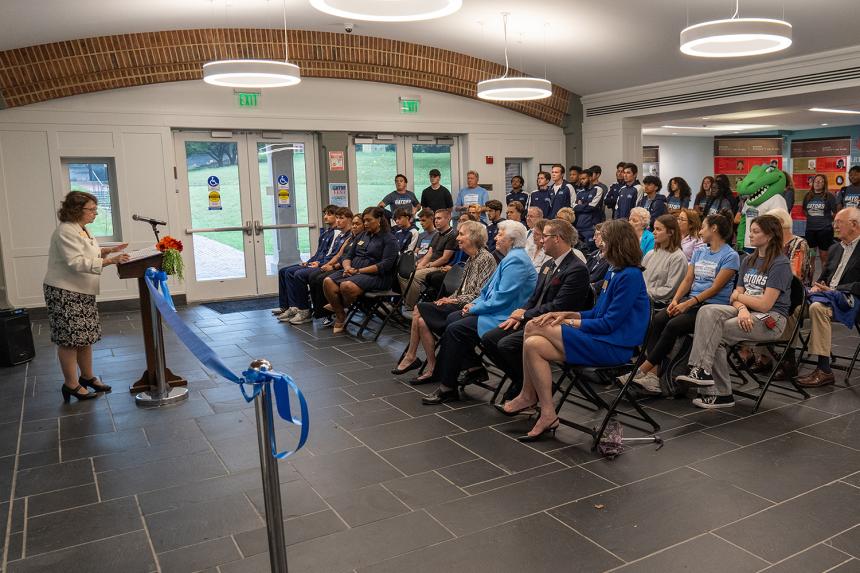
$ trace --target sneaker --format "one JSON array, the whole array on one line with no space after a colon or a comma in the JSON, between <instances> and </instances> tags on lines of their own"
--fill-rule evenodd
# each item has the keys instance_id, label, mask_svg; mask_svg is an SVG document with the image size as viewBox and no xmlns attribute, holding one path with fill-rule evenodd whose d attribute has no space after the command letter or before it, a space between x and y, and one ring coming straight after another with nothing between
<instances>
[{"instance_id":1,"label":"sneaker","mask_svg":"<svg viewBox=\"0 0 860 573\"><path fill-rule=\"evenodd\" d=\"M676 377L676 381L680 381L699 386L714 386L714 380L710 372L702 368L696 367L692 367L688 374Z\"/></svg>"},{"instance_id":2,"label":"sneaker","mask_svg":"<svg viewBox=\"0 0 860 573\"><path fill-rule=\"evenodd\" d=\"M291 307L279 315L277 317L279 321L288 321L300 311L297 307Z\"/></svg>"},{"instance_id":3,"label":"sneaker","mask_svg":"<svg viewBox=\"0 0 860 573\"><path fill-rule=\"evenodd\" d=\"M725 396L709 395L701 395L693 400L692 404L697 407L705 409L730 408L734 406L735 402L732 395Z\"/></svg>"},{"instance_id":4,"label":"sneaker","mask_svg":"<svg viewBox=\"0 0 860 573\"><path fill-rule=\"evenodd\" d=\"M616 383L618 386L622 386L626 383L629 376L629 372L628 374L624 374L616 377ZM638 369L634 375L634 381L640 379L646 375L641 372Z\"/></svg>"},{"instance_id":5,"label":"sneaker","mask_svg":"<svg viewBox=\"0 0 860 573\"><path fill-rule=\"evenodd\" d=\"M336 320L332 317L330 316L323 319L321 325L324 327L329 327L333 325L335 321Z\"/></svg>"},{"instance_id":6,"label":"sneaker","mask_svg":"<svg viewBox=\"0 0 860 573\"><path fill-rule=\"evenodd\" d=\"M651 372L638 376L633 379L633 383L645 390L646 392L659 394L661 393L660 378L655 374Z\"/></svg>"},{"instance_id":7,"label":"sneaker","mask_svg":"<svg viewBox=\"0 0 860 573\"><path fill-rule=\"evenodd\" d=\"M278 308L273 308L275 309L271 309L271 313L276 316L278 316L286 311L288 309Z\"/></svg>"},{"instance_id":8,"label":"sneaker","mask_svg":"<svg viewBox=\"0 0 860 573\"><path fill-rule=\"evenodd\" d=\"M294 325L298 325L308 323L314 321L310 309L302 309L292 317L288 324Z\"/></svg>"}]
</instances>

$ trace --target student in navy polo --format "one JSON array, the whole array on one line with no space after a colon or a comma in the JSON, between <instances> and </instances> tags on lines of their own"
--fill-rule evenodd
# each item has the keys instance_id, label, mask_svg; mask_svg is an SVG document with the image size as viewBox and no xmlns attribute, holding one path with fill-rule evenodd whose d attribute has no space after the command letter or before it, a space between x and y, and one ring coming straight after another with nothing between
<instances>
[{"instance_id":1,"label":"student in navy polo","mask_svg":"<svg viewBox=\"0 0 860 573\"><path fill-rule=\"evenodd\" d=\"M514 201L518 201L524 205L528 205L529 194L524 191L524 178L518 175L516 175L511 178L511 185L512 191L506 195L505 204L507 205Z\"/></svg>"},{"instance_id":2,"label":"student in navy polo","mask_svg":"<svg viewBox=\"0 0 860 573\"><path fill-rule=\"evenodd\" d=\"M549 189L551 197L550 204L550 208L547 219L554 219L561 208L571 206L571 199L575 193L572 184L568 183L564 178L564 167L559 164L555 164L551 170L551 181Z\"/></svg>"},{"instance_id":3,"label":"student in navy polo","mask_svg":"<svg viewBox=\"0 0 860 573\"><path fill-rule=\"evenodd\" d=\"M850 185L842 187L838 195L838 206L840 210L847 207L851 207L860 208L860 165L854 165L849 169L848 176Z\"/></svg>"},{"instance_id":4,"label":"student in navy polo","mask_svg":"<svg viewBox=\"0 0 860 573\"><path fill-rule=\"evenodd\" d=\"M618 219L625 219L629 218L630 212L637 204L643 192L642 187L636 178L638 171L638 167L632 163L626 163L623 170L624 185L619 188L616 197L606 198L607 205L614 208L613 218Z\"/></svg>"},{"instance_id":5,"label":"student in navy polo","mask_svg":"<svg viewBox=\"0 0 860 573\"><path fill-rule=\"evenodd\" d=\"M810 248L817 248L823 268L827 263L827 253L834 241L833 218L838 209L836 196L827 190L827 177L818 173L813 179L812 188L803 199L803 212L807 219L805 237Z\"/></svg>"},{"instance_id":6,"label":"student in navy polo","mask_svg":"<svg viewBox=\"0 0 860 573\"><path fill-rule=\"evenodd\" d=\"M645 208L651 215L649 228L653 230L654 224L656 218L666 213L667 209L666 197L658 193L662 187L662 183L658 176L649 175L643 178L642 186L644 194L636 206Z\"/></svg>"},{"instance_id":7,"label":"student in navy polo","mask_svg":"<svg viewBox=\"0 0 860 573\"><path fill-rule=\"evenodd\" d=\"M419 235L418 231L414 226L411 209L406 207L400 207L395 210L394 217L395 226L391 228L396 240L397 240L400 252L407 252L413 250L417 241Z\"/></svg>"},{"instance_id":8,"label":"student in navy polo","mask_svg":"<svg viewBox=\"0 0 860 573\"><path fill-rule=\"evenodd\" d=\"M603 196L604 198L609 189L605 184L600 181L600 178L602 174L602 170L601 166L597 165L592 166L587 169L591 174L590 182L590 186L597 186L603 190Z\"/></svg>"},{"instance_id":9,"label":"student in navy polo","mask_svg":"<svg viewBox=\"0 0 860 573\"><path fill-rule=\"evenodd\" d=\"M429 250L432 239L436 232L434 224L434 211L428 208L423 208L418 214L418 219L422 230L419 234L414 250L417 260L424 256Z\"/></svg>"},{"instance_id":10,"label":"student in navy polo","mask_svg":"<svg viewBox=\"0 0 860 573\"><path fill-rule=\"evenodd\" d=\"M567 180L573 188L573 193L571 197L572 201L576 194L581 188L580 180L583 169L580 165L573 165L569 167Z\"/></svg>"},{"instance_id":11,"label":"student in navy polo","mask_svg":"<svg viewBox=\"0 0 860 573\"><path fill-rule=\"evenodd\" d=\"M544 218L548 218L551 209L552 197L549 187L550 179L550 174L544 171L540 171L537 176L537 189L531 192L529 199L529 203L523 205L526 209L530 207L536 207L541 209Z\"/></svg>"},{"instance_id":12,"label":"student in navy polo","mask_svg":"<svg viewBox=\"0 0 860 573\"><path fill-rule=\"evenodd\" d=\"M487 226L487 233L488 237L487 242L487 250L491 252L495 251L496 246L495 244L498 231L498 223L503 220L501 216L503 207L500 201L496 200L490 200L485 205L485 210L489 223Z\"/></svg>"},{"instance_id":13,"label":"student in navy polo","mask_svg":"<svg viewBox=\"0 0 860 573\"><path fill-rule=\"evenodd\" d=\"M594 226L603 220L604 214L604 208L603 204L604 196L604 190L596 185L592 185L584 188L577 193L575 203L573 209L576 215L575 226L581 240L585 243L590 245L594 235ZM593 174L590 169L585 169L583 173L590 183Z\"/></svg>"},{"instance_id":14,"label":"student in navy polo","mask_svg":"<svg viewBox=\"0 0 860 573\"><path fill-rule=\"evenodd\" d=\"M609 187L604 198L604 206L607 212L606 214L609 219L614 219L615 205L617 201L619 191L624 185L623 171L626 164L627 163L622 161L616 164L616 182L612 183Z\"/></svg>"},{"instance_id":15,"label":"student in navy polo","mask_svg":"<svg viewBox=\"0 0 860 573\"><path fill-rule=\"evenodd\" d=\"M385 208L389 211L389 215L393 215L396 210L401 207L408 208L413 214L420 203L416 195L407 189L407 185L408 181L405 175L399 174L395 178L395 190L386 195L378 205L378 207Z\"/></svg>"}]
</instances>

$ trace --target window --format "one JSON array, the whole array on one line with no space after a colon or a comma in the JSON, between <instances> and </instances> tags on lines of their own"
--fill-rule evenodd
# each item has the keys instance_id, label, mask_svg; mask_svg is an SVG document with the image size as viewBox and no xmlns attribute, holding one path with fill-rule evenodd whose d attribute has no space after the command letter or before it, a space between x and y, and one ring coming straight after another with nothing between
<instances>
[{"instance_id":1,"label":"window","mask_svg":"<svg viewBox=\"0 0 860 573\"><path fill-rule=\"evenodd\" d=\"M93 223L87 226L94 237L110 240L120 240L121 236L119 220L114 158L67 158L62 160L63 170L65 174L66 192L75 191L82 191L90 193L98 198L98 215Z\"/></svg>"}]
</instances>

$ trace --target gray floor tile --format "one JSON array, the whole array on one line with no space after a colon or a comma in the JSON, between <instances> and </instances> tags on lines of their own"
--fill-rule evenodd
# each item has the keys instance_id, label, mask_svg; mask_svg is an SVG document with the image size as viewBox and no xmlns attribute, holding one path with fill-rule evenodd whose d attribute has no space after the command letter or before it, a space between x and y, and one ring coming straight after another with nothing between
<instances>
[{"instance_id":1,"label":"gray floor tile","mask_svg":"<svg viewBox=\"0 0 860 573\"><path fill-rule=\"evenodd\" d=\"M425 417L410 419L356 431L354 433L357 438L375 450L384 450L428 440L461 432L458 428L446 421L436 416L425 416Z\"/></svg>"},{"instance_id":2,"label":"gray floor tile","mask_svg":"<svg viewBox=\"0 0 860 573\"><path fill-rule=\"evenodd\" d=\"M47 450L57 449L59 445L59 436L56 428L47 430L22 434L20 448L20 453L29 453ZM14 445L15 439L10 440L11 445ZM15 449L12 449L11 454L15 454Z\"/></svg>"},{"instance_id":3,"label":"gray floor tile","mask_svg":"<svg viewBox=\"0 0 860 573\"><path fill-rule=\"evenodd\" d=\"M805 406L818 409L827 412L835 414L845 414L860 409L860 388L855 384L851 387L846 389L842 389L823 395L814 397L803 402Z\"/></svg>"},{"instance_id":4,"label":"gray floor tile","mask_svg":"<svg viewBox=\"0 0 860 573\"><path fill-rule=\"evenodd\" d=\"M447 438L438 438L418 443L382 451L380 455L405 474L410 475L475 459L475 455Z\"/></svg>"},{"instance_id":5,"label":"gray floor tile","mask_svg":"<svg viewBox=\"0 0 860 573\"><path fill-rule=\"evenodd\" d=\"M358 490L329 497L326 500L332 507L351 528L410 512L410 508L405 505L381 485L375 484Z\"/></svg>"},{"instance_id":6,"label":"gray floor tile","mask_svg":"<svg viewBox=\"0 0 860 573\"><path fill-rule=\"evenodd\" d=\"M810 435L851 448L856 450L860 449L860 412L855 412L849 414L843 415L828 421L820 423L801 429L800 432Z\"/></svg>"},{"instance_id":7,"label":"gray floor tile","mask_svg":"<svg viewBox=\"0 0 860 573\"><path fill-rule=\"evenodd\" d=\"M259 470L237 473L181 485L172 485L163 489L156 490L138 495L139 504L144 515L169 510L179 509L187 505L226 497L239 496L246 492L261 488L261 479Z\"/></svg>"},{"instance_id":8,"label":"gray floor tile","mask_svg":"<svg viewBox=\"0 0 860 573\"><path fill-rule=\"evenodd\" d=\"M60 419L60 438L64 440L99 434L114 432L115 428L111 416L106 412L96 412L96 413L74 416L68 416Z\"/></svg>"},{"instance_id":9,"label":"gray floor tile","mask_svg":"<svg viewBox=\"0 0 860 573\"><path fill-rule=\"evenodd\" d=\"M295 460L292 464L296 469L319 493L325 497L341 494L383 481L401 477L400 473L378 456L366 448L361 447L341 452Z\"/></svg>"},{"instance_id":10,"label":"gray floor tile","mask_svg":"<svg viewBox=\"0 0 860 573\"><path fill-rule=\"evenodd\" d=\"M159 554L158 558L162 573L187 573L201 570L209 567L213 567L241 559L241 555L230 537L225 537L203 542L199 544L190 546Z\"/></svg>"},{"instance_id":11,"label":"gray floor tile","mask_svg":"<svg viewBox=\"0 0 860 573\"><path fill-rule=\"evenodd\" d=\"M386 397L401 394L411 394L415 396L415 399L420 401L420 396L410 387L399 380L385 380L358 382L352 386L346 386L339 388L345 393L357 400L363 400Z\"/></svg>"},{"instance_id":12,"label":"gray floor tile","mask_svg":"<svg viewBox=\"0 0 860 573\"><path fill-rule=\"evenodd\" d=\"M328 506L309 484L302 479L280 484L280 491L282 504L283 518L287 519L321 511L329 508ZM261 515L265 515L265 508L262 487L246 491L248 497Z\"/></svg>"},{"instance_id":13,"label":"gray floor tile","mask_svg":"<svg viewBox=\"0 0 860 573\"><path fill-rule=\"evenodd\" d=\"M770 410L716 427L709 428L704 432L717 437L741 445L746 445L789 432L793 430L829 419L832 415L814 409L796 405L791 405L784 407Z\"/></svg>"},{"instance_id":14,"label":"gray floor tile","mask_svg":"<svg viewBox=\"0 0 860 573\"><path fill-rule=\"evenodd\" d=\"M64 549L27 558L9 565L9 573L150 573L156 571L156 566L145 534L142 530Z\"/></svg>"},{"instance_id":15,"label":"gray floor tile","mask_svg":"<svg viewBox=\"0 0 860 573\"><path fill-rule=\"evenodd\" d=\"M828 573L860 573L860 560L856 559L852 559L847 561L841 565L830 570Z\"/></svg>"},{"instance_id":16,"label":"gray floor tile","mask_svg":"<svg viewBox=\"0 0 860 573\"><path fill-rule=\"evenodd\" d=\"M189 439L180 439L145 447L134 448L123 452L114 453L96 457L93 461L96 472L104 472L112 470L120 470L168 459L187 456L204 452L210 452L211 448L208 441L200 435Z\"/></svg>"},{"instance_id":17,"label":"gray floor tile","mask_svg":"<svg viewBox=\"0 0 860 573\"><path fill-rule=\"evenodd\" d=\"M193 482L223 475L227 473L215 454L207 451L143 464L133 467L98 473L97 478L102 498L108 499L141 493L163 488L167 484L177 484Z\"/></svg>"},{"instance_id":18,"label":"gray floor tile","mask_svg":"<svg viewBox=\"0 0 860 573\"><path fill-rule=\"evenodd\" d=\"M107 434L103 434L68 440L63 440L61 444L63 461L66 461L118 452L122 452L147 447L148 443L142 427L124 430Z\"/></svg>"},{"instance_id":19,"label":"gray floor tile","mask_svg":"<svg viewBox=\"0 0 860 573\"><path fill-rule=\"evenodd\" d=\"M860 524L852 529L831 539L830 542L832 546L841 550L851 555L856 558L860 558Z\"/></svg>"},{"instance_id":20,"label":"gray floor tile","mask_svg":"<svg viewBox=\"0 0 860 573\"><path fill-rule=\"evenodd\" d=\"M34 555L102 539L108 537L143 529L143 524L133 497L115 500L81 507L35 517L28 520L27 533L27 555Z\"/></svg>"},{"instance_id":21,"label":"gray floor tile","mask_svg":"<svg viewBox=\"0 0 860 573\"><path fill-rule=\"evenodd\" d=\"M18 472L15 494L16 497L23 497L86 484L94 481L92 468L90 460L86 459L63 463L55 464L24 470Z\"/></svg>"},{"instance_id":22,"label":"gray floor tile","mask_svg":"<svg viewBox=\"0 0 860 573\"><path fill-rule=\"evenodd\" d=\"M660 571L687 571L699 573L724 573L728 571L735 573L753 573L769 565L769 563L752 555L713 535L706 534L675 546L618 569L617 573L650 573Z\"/></svg>"},{"instance_id":23,"label":"gray floor tile","mask_svg":"<svg viewBox=\"0 0 860 573\"><path fill-rule=\"evenodd\" d=\"M285 537L286 545L290 545L329 535L347 529L347 525L331 509L284 521ZM233 536L245 557L267 552L268 548L267 532L265 527L237 534Z\"/></svg>"},{"instance_id":24,"label":"gray floor tile","mask_svg":"<svg viewBox=\"0 0 860 573\"><path fill-rule=\"evenodd\" d=\"M264 524L252 506L244 496L237 496L187 505L183 508L145 516L147 524L156 552L163 552L245 531L250 531Z\"/></svg>"},{"instance_id":25,"label":"gray floor tile","mask_svg":"<svg viewBox=\"0 0 860 573\"><path fill-rule=\"evenodd\" d=\"M860 467L860 452L797 433L790 433L695 464L694 467L715 478L728 481L746 490L774 501L782 501L818 486L847 475Z\"/></svg>"},{"instance_id":26,"label":"gray floor tile","mask_svg":"<svg viewBox=\"0 0 860 573\"><path fill-rule=\"evenodd\" d=\"M384 483L385 487L412 509L418 509L460 498L466 495L462 490L435 472L428 472L393 480Z\"/></svg>"},{"instance_id":27,"label":"gray floor tile","mask_svg":"<svg viewBox=\"0 0 860 573\"><path fill-rule=\"evenodd\" d=\"M767 502L723 482L713 479L687 468L683 468L561 506L551 513L584 535L625 560L633 560L751 514L768 506ZM702 499L707 499L708 512L702 511Z\"/></svg>"},{"instance_id":28,"label":"gray floor tile","mask_svg":"<svg viewBox=\"0 0 860 573\"><path fill-rule=\"evenodd\" d=\"M762 571L762 573L822 573L832 569L850 558L844 553L824 544L819 544L773 565Z\"/></svg>"},{"instance_id":29,"label":"gray floor tile","mask_svg":"<svg viewBox=\"0 0 860 573\"><path fill-rule=\"evenodd\" d=\"M260 553L239 561L233 562L219 567L221 573L271 573L270 563L269 558L267 553Z\"/></svg>"},{"instance_id":30,"label":"gray floor tile","mask_svg":"<svg viewBox=\"0 0 860 573\"><path fill-rule=\"evenodd\" d=\"M497 466L483 459L477 459L438 469L436 471L459 487L465 487L497 478L507 475L506 472Z\"/></svg>"},{"instance_id":31,"label":"gray floor tile","mask_svg":"<svg viewBox=\"0 0 860 573\"><path fill-rule=\"evenodd\" d=\"M450 534L422 510L376 522L324 537L293 545L290 555L290 567L308 573L335 573L346 572L373 564L450 538Z\"/></svg>"},{"instance_id":32,"label":"gray floor tile","mask_svg":"<svg viewBox=\"0 0 860 573\"><path fill-rule=\"evenodd\" d=\"M500 413L492 406L488 404L479 404L477 405L441 413L440 416L467 431L482 428L509 421L511 420Z\"/></svg>"},{"instance_id":33,"label":"gray floor tile","mask_svg":"<svg viewBox=\"0 0 860 573\"><path fill-rule=\"evenodd\" d=\"M464 537L449 541L367 567L358 569L358 573L433 573L441 571L453 573L474 573L478 572L515 573L546 571L576 571L581 573L604 571L620 564L619 560L544 513L535 515Z\"/></svg>"},{"instance_id":34,"label":"gray floor tile","mask_svg":"<svg viewBox=\"0 0 860 573\"><path fill-rule=\"evenodd\" d=\"M554 507L611 488L612 484L601 478L580 468L571 468L480 494L429 507L427 511L458 536L467 534L511 520Z\"/></svg>"},{"instance_id":35,"label":"gray floor tile","mask_svg":"<svg viewBox=\"0 0 860 573\"><path fill-rule=\"evenodd\" d=\"M751 551L774 563L857 525L860 508L860 489L837 482L823 487L717 530L718 535L739 546Z\"/></svg>"},{"instance_id":36,"label":"gray floor tile","mask_svg":"<svg viewBox=\"0 0 860 573\"><path fill-rule=\"evenodd\" d=\"M95 483L93 482L87 484L42 494L30 496L27 501L28 515L30 517L94 503L98 502L98 495Z\"/></svg>"},{"instance_id":37,"label":"gray floor tile","mask_svg":"<svg viewBox=\"0 0 860 573\"><path fill-rule=\"evenodd\" d=\"M501 476L497 478L485 481L472 485L463 488L468 494L472 495L486 491L497 489L509 485L522 482L529 479L561 470L566 468L563 464L554 461L545 465L524 470L513 474Z\"/></svg>"},{"instance_id":38,"label":"gray floor tile","mask_svg":"<svg viewBox=\"0 0 860 573\"><path fill-rule=\"evenodd\" d=\"M516 472L521 471L550 463L552 459L528 446L512 439L490 428L484 428L452 436L452 440L481 457L509 472Z\"/></svg>"}]
</instances>

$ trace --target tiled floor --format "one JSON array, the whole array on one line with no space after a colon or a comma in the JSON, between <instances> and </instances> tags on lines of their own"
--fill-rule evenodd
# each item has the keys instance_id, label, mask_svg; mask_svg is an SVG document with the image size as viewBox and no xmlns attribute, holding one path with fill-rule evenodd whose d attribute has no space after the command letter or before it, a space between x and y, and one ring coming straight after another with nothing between
<instances>
[{"instance_id":1,"label":"tiled floor","mask_svg":"<svg viewBox=\"0 0 860 573\"><path fill-rule=\"evenodd\" d=\"M480 400L435 407L420 405L421 392L388 374L405 341L393 328L375 344L307 327L278 325L266 311L220 315L202 306L181 312L236 371L245 368L252 358L265 357L298 380L313 410L308 447L280 465L290 571L329 573L615 571L774 572L860 571L860 380L820 390L808 402L772 395L760 413L750 417L750 403L742 401L732 411L702 412L685 400L656 400L647 405L663 426L665 446L637 445L612 462L590 453L584 435L565 428L553 439L527 446L514 440L531 422L504 418ZM10 573L260 572L269 570L253 412L234 385L211 377L167 331L169 366L189 379L190 400L162 411L139 410L124 388L144 369L139 324L134 314L103 315L105 339L97 345L97 370L117 391L95 401L63 405L59 392L60 378L44 321L34 322L39 356L28 365L0 371L0 538L5 540L4 561ZM296 442L296 429L279 423L278 439L285 447ZM839 326L841 349L853 343Z\"/></svg>"}]
</instances>

